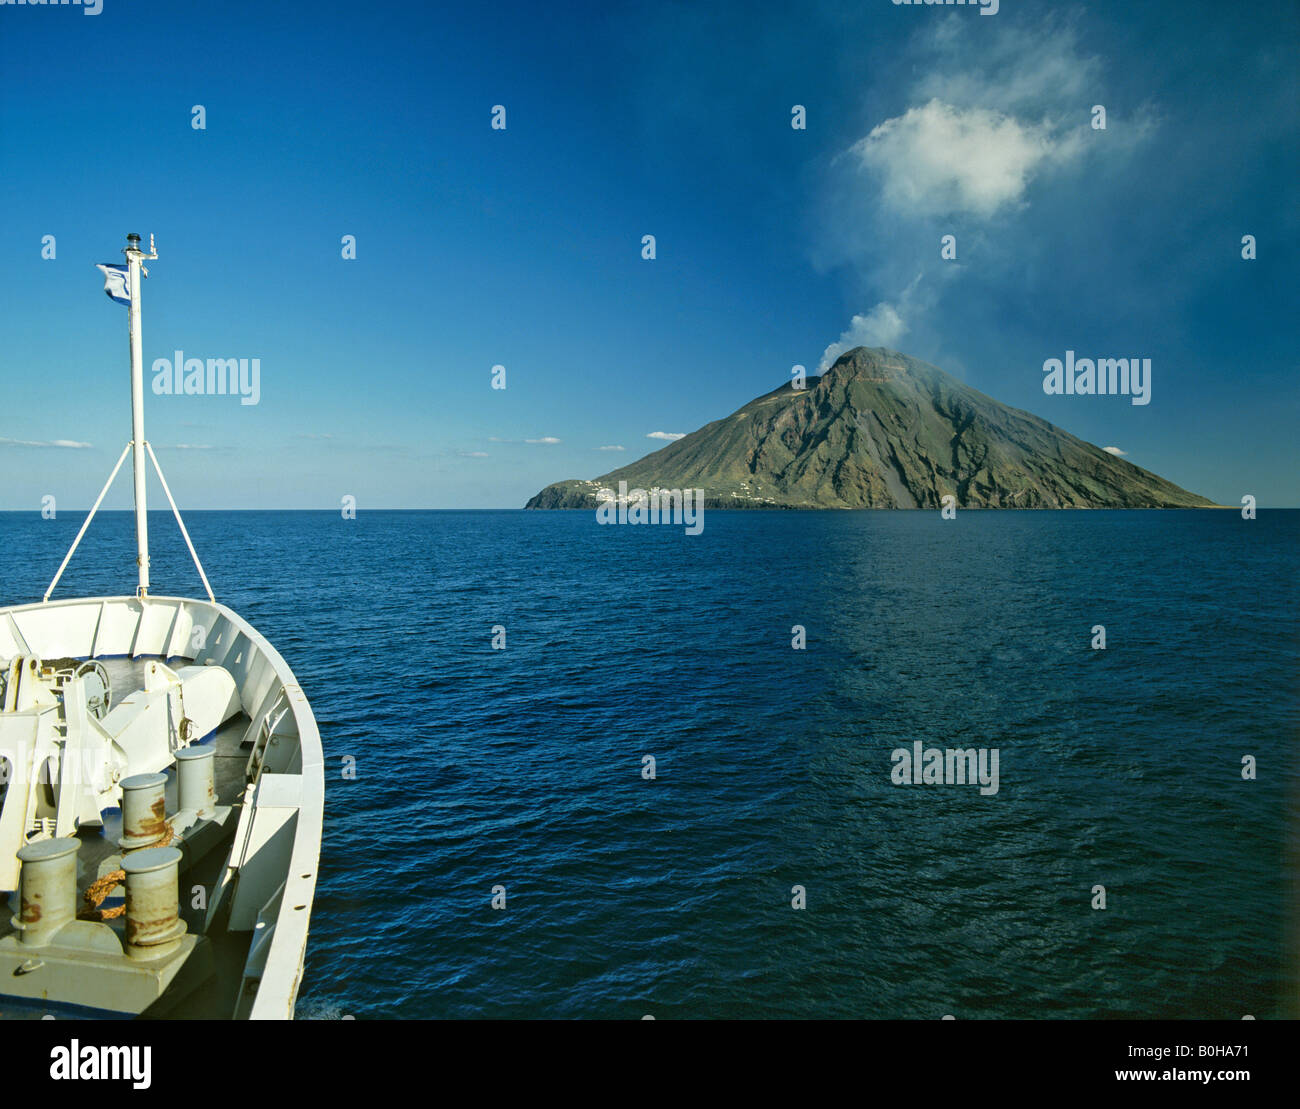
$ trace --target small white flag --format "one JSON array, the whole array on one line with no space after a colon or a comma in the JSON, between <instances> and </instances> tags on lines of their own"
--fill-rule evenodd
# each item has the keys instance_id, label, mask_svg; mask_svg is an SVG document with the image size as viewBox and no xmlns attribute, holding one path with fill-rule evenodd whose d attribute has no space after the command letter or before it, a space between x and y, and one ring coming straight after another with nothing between
<instances>
[{"instance_id":1,"label":"small white flag","mask_svg":"<svg viewBox=\"0 0 1300 1109\"><path fill-rule=\"evenodd\" d=\"M96 264L105 276L105 282L104 291L110 298L119 303L130 306L131 302L131 295L128 266L112 264Z\"/></svg>"}]
</instances>

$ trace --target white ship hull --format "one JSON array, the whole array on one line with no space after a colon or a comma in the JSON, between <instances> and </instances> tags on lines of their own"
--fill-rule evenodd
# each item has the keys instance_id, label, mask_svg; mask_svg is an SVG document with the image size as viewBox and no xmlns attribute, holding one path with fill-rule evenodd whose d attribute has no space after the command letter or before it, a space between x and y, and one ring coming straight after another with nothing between
<instances>
[{"instance_id":1,"label":"white ship hull","mask_svg":"<svg viewBox=\"0 0 1300 1109\"><path fill-rule=\"evenodd\" d=\"M167 823L162 841L181 850L179 911L194 953L172 953L169 961L183 963L153 1005L132 999L145 955L167 948L131 948L129 920L77 920L43 942L24 903L8 925L0 919L0 1010L8 1000L125 1015L291 1019L301 978L320 847L324 786L321 744L313 713L291 670L270 643L233 611L214 601L150 596L57 601L0 609L0 660L101 660L114 674L114 709L92 729L98 738L116 731L107 759L113 777L95 786L120 798L123 776L167 764ZM77 846L77 894L131 856L116 833L121 819L110 806L96 823L85 800L93 788L79 785L80 819L58 773L39 784L40 762L19 745L8 753L6 796L0 814L0 830L24 844L48 838ZM178 808L175 752L211 745L217 770L214 802L202 817ZM0 718L0 736L35 735L40 706L21 712L11 690ZM73 732L65 721L53 744L72 766ZM206 718L212 730L189 735L176 724ZM148 767L124 763L152 757Z\"/></svg>"}]
</instances>

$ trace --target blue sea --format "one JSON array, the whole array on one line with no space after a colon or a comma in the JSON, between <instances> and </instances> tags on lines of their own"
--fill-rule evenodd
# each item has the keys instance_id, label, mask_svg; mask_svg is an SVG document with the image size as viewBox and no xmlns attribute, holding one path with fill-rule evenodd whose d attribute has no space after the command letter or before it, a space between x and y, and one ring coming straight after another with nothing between
<instances>
[{"instance_id":1,"label":"blue sea","mask_svg":"<svg viewBox=\"0 0 1300 1109\"><path fill-rule=\"evenodd\" d=\"M591 512L275 512L191 512L186 519L218 598L249 619L286 657L315 708L327 758L326 826L299 1017L414 1018L1263 1018L1300 1015L1296 865L1300 714L1300 512L1262 510L1253 522L1226 511L958 512L707 512L700 536L676 527L598 527ZM0 605L38 601L83 517L0 513ZM132 515L98 516L56 595L130 594L135 584ZM997 749L999 789L892 781L893 751L923 747ZM155 594L202 593L169 514L151 513ZM1243 756L1256 759L1257 778L1243 779Z\"/></svg>"}]
</instances>

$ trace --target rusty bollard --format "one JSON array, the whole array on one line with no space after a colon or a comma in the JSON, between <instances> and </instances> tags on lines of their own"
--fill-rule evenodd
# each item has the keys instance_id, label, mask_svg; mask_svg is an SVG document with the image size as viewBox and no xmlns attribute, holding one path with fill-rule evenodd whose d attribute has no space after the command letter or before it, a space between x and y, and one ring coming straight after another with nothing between
<instances>
[{"instance_id":1,"label":"rusty bollard","mask_svg":"<svg viewBox=\"0 0 1300 1109\"><path fill-rule=\"evenodd\" d=\"M126 951L131 958L145 960L160 958L175 950L186 931L185 924L179 919L178 888L178 870L182 855L178 849L170 847L144 849L134 852L125 858L122 865L125 875Z\"/></svg>"},{"instance_id":2,"label":"rusty bollard","mask_svg":"<svg viewBox=\"0 0 1300 1109\"><path fill-rule=\"evenodd\" d=\"M76 863L80 843L76 838L66 837L38 841L25 845L16 852L22 864L20 874L20 915L11 921L21 932L21 943L33 946L43 946L65 925L76 918Z\"/></svg>"},{"instance_id":3,"label":"rusty bollard","mask_svg":"<svg viewBox=\"0 0 1300 1109\"><path fill-rule=\"evenodd\" d=\"M119 844L124 853L151 847L164 837L167 832L165 802L166 775L161 773L131 775L121 781L123 832Z\"/></svg>"},{"instance_id":4,"label":"rusty bollard","mask_svg":"<svg viewBox=\"0 0 1300 1109\"><path fill-rule=\"evenodd\" d=\"M179 750L175 754L178 779L178 807L180 811L191 811L201 818L210 818L215 810L214 769L214 749L210 746L194 746Z\"/></svg>"}]
</instances>

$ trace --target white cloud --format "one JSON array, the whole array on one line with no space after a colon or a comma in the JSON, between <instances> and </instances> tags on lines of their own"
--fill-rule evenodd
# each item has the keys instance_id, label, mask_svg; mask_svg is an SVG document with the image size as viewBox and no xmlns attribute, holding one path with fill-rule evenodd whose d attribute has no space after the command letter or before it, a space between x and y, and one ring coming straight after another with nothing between
<instances>
[{"instance_id":1,"label":"white cloud","mask_svg":"<svg viewBox=\"0 0 1300 1109\"><path fill-rule=\"evenodd\" d=\"M1112 166L1144 143L1158 120L1149 105L1111 106L1106 133L1093 131L1091 109L1106 86L1106 63L1082 47L1076 16L1066 12L1019 24L999 24L972 47L970 21L958 14L928 22L905 49L889 87L873 90L891 103L890 112L834 158L822 184L824 200L814 257L819 268L845 267L854 278L862 304L876 306L857 315L823 359L823 367L854 344L895 345L900 338L935 353L952 339L939 312L964 279L966 254L938 265L938 235L954 233L963 251L978 250L984 281L993 281L1015 255L1008 242L1032 231L1030 205L1049 189L1086 187L1084 167L1094 157ZM900 291L915 275L918 255L930 258L924 286L910 304Z\"/></svg>"},{"instance_id":2,"label":"white cloud","mask_svg":"<svg viewBox=\"0 0 1300 1109\"><path fill-rule=\"evenodd\" d=\"M686 433L670 433L662 431L655 431L647 434L647 438L659 440L675 441L684 438Z\"/></svg>"},{"instance_id":3,"label":"white cloud","mask_svg":"<svg viewBox=\"0 0 1300 1109\"><path fill-rule=\"evenodd\" d=\"M488 452L478 451L458 451L457 454L462 457L471 458L484 458L489 457Z\"/></svg>"},{"instance_id":4,"label":"white cloud","mask_svg":"<svg viewBox=\"0 0 1300 1109\"><path fill-rule=\"evenodd\" d=\"M885 203L911 216L962 213L988 218L1004 207L1020 202L1031 179L1040 168L1070 160L1082 149L1077 135L1056 135L1050 125L1025 123L996 110L978 107L959 108L936 98L882 123L851 148L863 166L879 175Z\"/></svg>"},{"instance_id":5,"label":"white cloud","mask_svg":"<svg viewBox=\"0 0 1300 1109\"><path fill-rule=\"evenodd\" d=\"M558 438L548 436L534 439L527 439L523 441L527 444L536 444L551 445L558 444L562 441Z\"/></svg>"},{"instance_id":6,"label":"white cloud","mask_svg":"<svg viewBox=\"0 0 1300 1109\"><path fill-rule=\"evenodd\" d=\"M0 446L39 448L86 449L91 449L93 444L83 442L61 439L49 441L26 441L0 437Z\"/></svg>"},{"instance_id":7,"label":"white cloud","mask_svg":"<svg viewBox=\"0 0 1300 1109\"><path fill-rule=\"evenodd\" d=\"M624 447L620 445L607 445L605 446L600 446L594 449L600 451L624 451Z\"/></svg>"},{"instance_id":8,"label":"white cloud","mask_svg":"<svg viewBox=\"0 0 1300 1109\"><path fill-rule=\"evenodd\" d=\"M170 450L208 450L215 449L210 445L180 443L179 444L161 445L159 449Z\"/></svg>"},{"instance_id":9,"label":"white cloud","mask_svg":"<svg viewBox=\"0 0 1300 1109\"><path fill-rule=\"evenodd\" d=\"M1106 452L1116 456L1125 456L1127 452L1115 446L1106 446L1108 447L1101 448Z\"/></svg>"}]
</instances>

